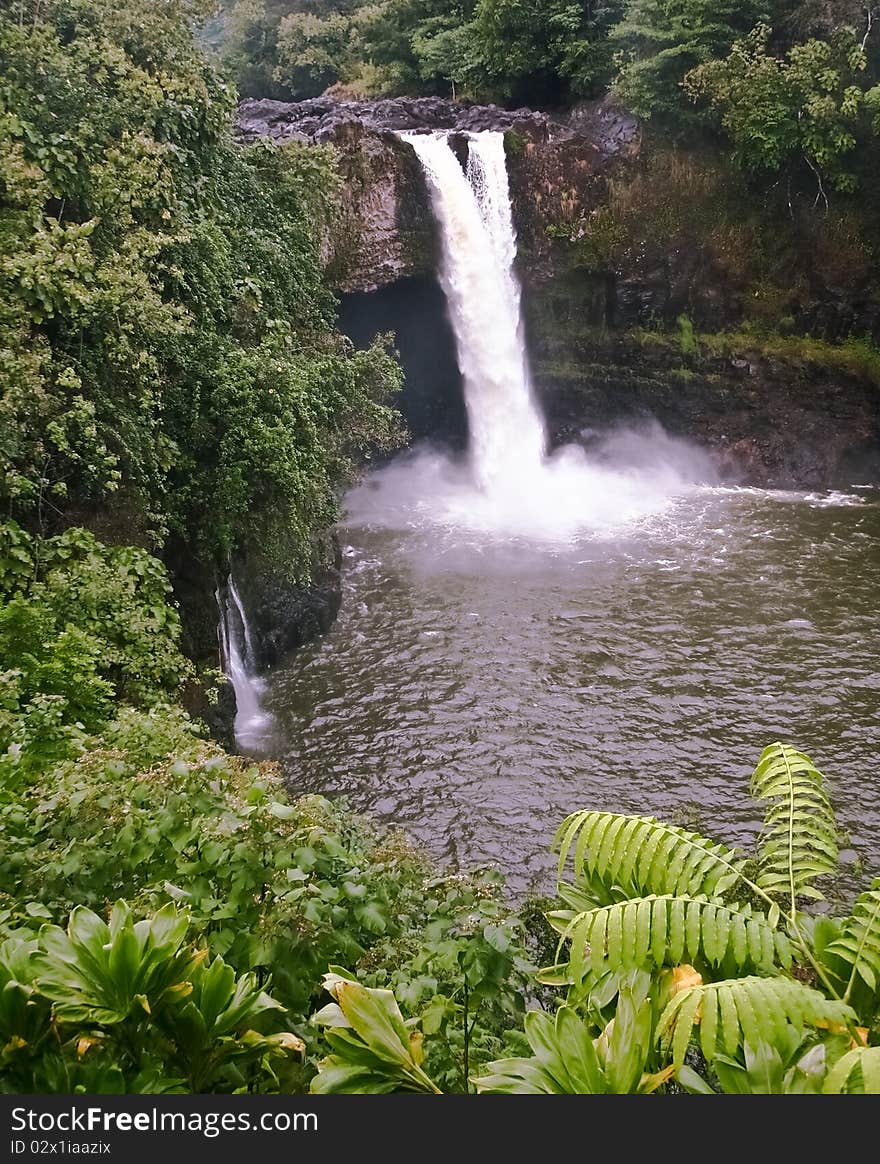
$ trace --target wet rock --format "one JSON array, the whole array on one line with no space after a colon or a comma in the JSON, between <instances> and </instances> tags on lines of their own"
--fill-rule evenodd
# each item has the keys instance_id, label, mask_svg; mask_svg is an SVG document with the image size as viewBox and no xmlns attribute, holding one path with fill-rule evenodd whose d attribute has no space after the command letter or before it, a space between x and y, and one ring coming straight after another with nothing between
<instances>
[{"instance_id":1,"label":"wet rock","mask_svg":"<svg viewBox=\"0 0 880 1164\"><path fill-rule=\"evenodd\" d=\"M772 357L750 350L734 356L701 351L683 352L675 334L643 339L609 328L600 297L594 297L595 314L589 315L589 297L573 295L567 314L559 283L525 288L524 302L535 386L554 444L595 440L596 435L613 428L657 421L672 435L687 438L708 451L723 482L778 488L840 488L880 482L880 388L869 376L800 359Z\"/></svg>"},{"instance_id":2,"label":"wet rock","mask_svg":"<svg viewBox=\"0 0 880 1164\"><path fill-rule=\"evenodd\" d=\"M279 141L294 139L316 143L334 141L345 126L358 125L370 133L504 130L528 127L540 135L549 136L552 127L557 135L572 136L576 131L561 122L554 122L545 114L526 109L507 111L495 105L482 106L456 102L438 97L398 98L370 101L341 101L325 97L294 103L287 103L265 99L246 99L239 104L236 129L243 140L252 142L267 136Z\"/></svg>"},{"instance_id":3,"label":"wet rock","mask_svg":"<svg viewBox=\"0 0 880 1164\"><path fill-rule=\"evenodd\" d=\"M181 695L181 702L186 711L194 718L203 722L207 728L210 737L228 751L235 751L234 723L237 709L235 695L231 682L225 680L216 689L216 698L211 698L203 685L196 683L189 683Z\"/></svg>"},{"instance_id":4,"label":"wet rock","mask_svg":"<svg viewBox=\"0 0 880 1164\"><path fill-rule=\"evenodd\" d=\"M236 584L245 609L253 641L255 658L253 662L258 673L272 668L293 650L304 645L330 630L338 615L341 603L341 553L337 542L333 538L329 558L323 566L315 569L312 583L304 586L292 582L276 572L266 570L257 563L247 560L235 564Z\"/></svg>"},{"instance_id":5,"label":"wet rock","mask_svg":"<svg viewBox=\"0 0 880 1164\"><path fill-rule=\"evenodd\" d=\"M564 119L566 124L576 133L593 141L607 158L631 154L637 151L640 143L640 122L631 113L618 107L609 98L598 101L584 101L575 105Z\"/></svg>"}]
</instances>

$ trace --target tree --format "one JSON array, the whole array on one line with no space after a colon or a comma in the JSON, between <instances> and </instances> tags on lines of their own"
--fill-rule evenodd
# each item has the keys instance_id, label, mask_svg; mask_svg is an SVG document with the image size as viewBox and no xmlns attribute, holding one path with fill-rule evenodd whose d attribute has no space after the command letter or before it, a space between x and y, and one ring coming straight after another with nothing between
<instances>
[{"instance_id":1,"label":"tree","mask_svg":"<svg viewBox=\"0 0 880 1164\"><path fill-rule=\"evenodd\" d=\"M488 77L506 94L529 100L536 91L558 101L568 97L593 96L599 92L610 77L611 47L607 39L609 27L620 17L621 3L617 0L573 4L570 0L550 0L549 4L534 0L480 0L476 12L475 29L482 66Z\"/></svg>"},{"instance_id":2,"label":"tree","mask_svg":"<svg viewBox=\"0 0 880 1164\"><path fill-rule=\"evenodd\" d=\"M690 73L685 80L685 90L696 100L704 100L720 116L721 125L732 142L734 160L745 169L774 173L801 162L809 166L818 184L817 200L827 200L824 183L828 180L836 190L852 190L856 180L846 161L856 144L856 130L865 95L856 81L866 68L866 52L847 29L827 41L811 40L793 47L783 59L769 54L767 46L770 28L760 24L748 37L736 44L725 59L708 62Z\"/></svg>"},{"instance_id":3,"label":"tree","mask_svg":"<svg viewBox=\"0 0 880 1164\"><path fill-rule=\"evenodd\" d=\"M615 86L616 92L634 113L643 118L658 118L679 129L695 119L681 87L686 73L705 62L726 55L734 42L766 17L764 0L626 0L623 19L611 29L610 36L619 51L620 70Z\"/></svg>"},{"instance_id":4,"label":"tree","mask_svg":"<svg viewBox=\"0 0 880 1164\"><path fill-rule=\"evenodd\" d=\"M354 52L352 23L346 16L335 14L322 18L310 13L293 13L281 19L277 35L277 48L278 64L274 71L274 78L285 85L297 100L317 96L345 75Z\"/></svg>"},{"instance_id":5,"label":"tree","mask_svg":"<svg viewBox=\"0 0 880 1164\"><path fill-rule=\"evenodd\" d=\"M334 303L324 285L318 242L335 176L333 154L296 145L241 148L231 139L229 121L236 95L193 42L193 25L205 12L181 0L120 4L112 0L22 0L21 12L0 15L0 239L0 449L5 457L0 496L5 510L30 527L51 533L73 509L80 518L111 507L126 535L160 546L177 533L210 568L250 538L293 575L308 575L317 537L335 517L337 492L359 455L393 438L395 414L381 402L400 385L399 369L383 344L357 354L335 328Z\"/></svg>"}]
</instances>

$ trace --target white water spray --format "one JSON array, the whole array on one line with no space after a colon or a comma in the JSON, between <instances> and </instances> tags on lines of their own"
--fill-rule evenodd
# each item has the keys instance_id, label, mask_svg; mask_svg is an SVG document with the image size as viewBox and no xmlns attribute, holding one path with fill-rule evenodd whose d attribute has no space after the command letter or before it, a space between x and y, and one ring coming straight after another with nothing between
<instances>
[{"instance_id":1,"label":"white water spray","mask_svg":"<svg viewBox=\"0 0 880 1164\"><path fill-rule=\"evenodd\" d=\"M218 589L216 596L220 613L220 639L225 673L232 684L236 700L236 714L234 728L236 742L241 746L247 747L257 742L267 721L260 702L261 682L253 675L254 655L253 640L241 598L231 574L227 582L225 602Z\"/></svg>"},{"instance_id":2,"label":"white water spray","mask_svg":"<svg viewBox=\"0 0 880 1164\"><path fill-rule=\"evenodd\" d=\"M567 540L584 532L609 531L658 511L698 480L713 480L708 459L691 446L667 436L656 423L640 434L617 435L589 457L574 444L548 454L544 421L533 396L520 307L520 286L515 271L516 237L511 210L503 133L483 132L467 135L469 153L466 173L444 134L401 134L416 152L425 174L442 240L441 283L447 300L464 386L469 432L469 465L465 468L438 453L418 451L393 463L348 495L349 516L353 522L394 526L439 522L451 528L553 541Z\"/></svg>"}]
</instances>

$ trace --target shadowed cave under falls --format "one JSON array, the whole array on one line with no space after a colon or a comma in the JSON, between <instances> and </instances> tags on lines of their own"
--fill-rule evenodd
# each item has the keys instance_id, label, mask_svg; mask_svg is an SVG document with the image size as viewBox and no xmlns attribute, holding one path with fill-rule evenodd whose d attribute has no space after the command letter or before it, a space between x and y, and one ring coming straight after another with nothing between
<instances>
[{"instance_id":1,"label":"shadowed cave under falls","mask_svg":"<svg viewBox=\"0 0 880 1164\"><path fill-rule=\"evenodd\" d=\"M730 845L751 845L762 813L747 795L748 777L763 747L779 738L807 751L825 774L844 837L842 893L856 883L858 867L880 864L880 819L872 760L880 743L880 622L873 581L880 558L880 501L865 487L816 494L720 486L704 451L655 427L609 431L589 446L549 450L543 419L533 396L523 331L502 134L470 134L467 166L460 163L441 134L410 136L430 189L443 249L437 280L417 279L342 301L342 328L362 347L379 331L394 330L407 377L402 405L413 446L372 471L347 497L340 535L344 566L343 612L331 632L263 676L260 729L239 742L247 749L280 757L293 792L343 797L353 808L373 813L458 867L498 866L517 896L553 888L551 838L564 815L581 808L649 814L704 831Z\"/></svg>"}]
</instances>

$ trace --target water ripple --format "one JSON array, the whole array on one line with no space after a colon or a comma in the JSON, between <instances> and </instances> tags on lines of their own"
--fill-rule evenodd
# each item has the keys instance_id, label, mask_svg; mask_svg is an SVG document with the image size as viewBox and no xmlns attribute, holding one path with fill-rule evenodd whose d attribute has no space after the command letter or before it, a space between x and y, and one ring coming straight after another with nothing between
<instances>
[{"instance_id":1,"label":"water ripple","mask_svg":"<svg viewBox=\"0 0 880 1164\"><path fill-rule=\"evenodd\" d=\"M517 893L551 886L549 841L562 816L581 807L654 814L706 830L731 844L750 844L761 816L747 796L746 780L762 745L781 738L807 750L828 776L833 799L854 850L869 867L880 868L880 812L876 758L880 741L880 624L875 583L880 557L880 507L875 496L774 494L753 490L703 489L625 533L550 549L519 540L457 542L453 534L415 524L401 531L362 524L344 531L345 596L341 620L324 640L302 650L269 677L265 699L277 727L273 743L294 790L345 796L352 805L401 826L440 856L460 865L498 864Z\"/></svg>"}]
</instances>

